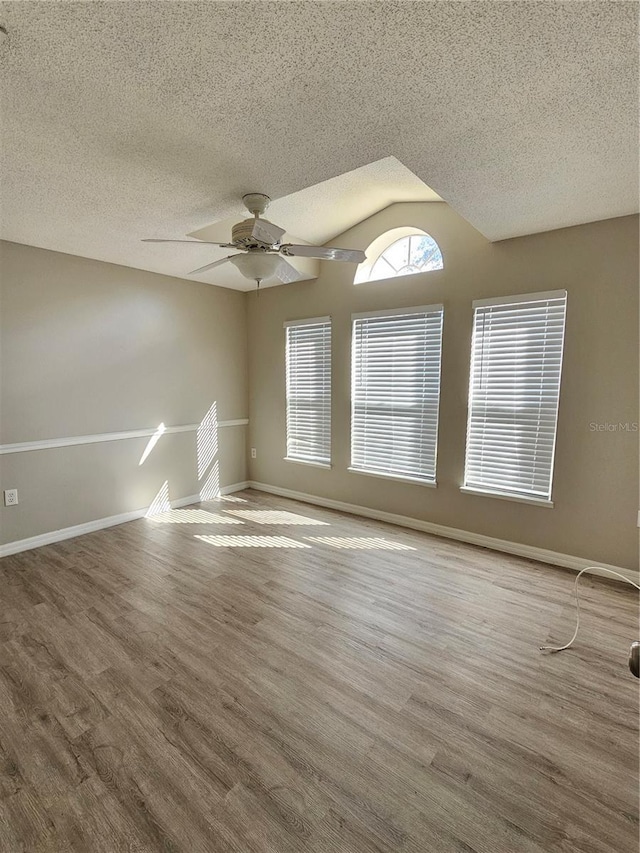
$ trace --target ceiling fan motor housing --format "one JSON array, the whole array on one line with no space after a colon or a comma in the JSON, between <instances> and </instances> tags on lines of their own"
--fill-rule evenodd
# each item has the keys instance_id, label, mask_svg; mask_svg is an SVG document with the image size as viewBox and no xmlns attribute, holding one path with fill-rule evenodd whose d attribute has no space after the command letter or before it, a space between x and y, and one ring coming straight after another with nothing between
<instances>
[{"instance_id":1,"label":"ceiling fan motor housing","mask_svg":"<svg viewBox=\"0 0 640 853\"><path fill-rule=\"evenodd\" d=\"M272 241L265 241L260 239L255 233L260 227L260 225L272 225L266 220L258 220L251 218L242 221L236 224L232 228L232 243L243 248L259 248L268 249L273 245Z\"/></svg>"}]
</instances>

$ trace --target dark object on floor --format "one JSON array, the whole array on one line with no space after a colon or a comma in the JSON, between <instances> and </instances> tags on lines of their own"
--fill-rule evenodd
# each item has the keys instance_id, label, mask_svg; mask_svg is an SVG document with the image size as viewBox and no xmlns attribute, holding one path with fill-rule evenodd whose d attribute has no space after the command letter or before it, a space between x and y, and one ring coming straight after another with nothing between
<instances>
[{"instance_id":1,"label":"dark object on floor","mask_svg":"<svg viewBox=\"0 0 640 853\"><path fill-rule=\"evenodd\" d=\"M631 644L629 658L629 666L630 670L635 677L640 678L640 642L636 641Z\"/></svg>"}]
</instances>

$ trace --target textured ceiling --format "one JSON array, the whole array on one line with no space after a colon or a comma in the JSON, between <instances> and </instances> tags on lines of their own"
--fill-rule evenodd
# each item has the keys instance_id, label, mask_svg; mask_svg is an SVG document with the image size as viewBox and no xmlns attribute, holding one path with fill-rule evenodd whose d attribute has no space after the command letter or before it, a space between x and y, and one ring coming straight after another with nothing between
<instances>
[{"instance_id":1,"label":"textured ceiling","mask_svg":"<svg viewBox=\"0 0 640 853\"><path fill-rule=\"evenodd\" d=\"M269 212L276 222L278 206L297 222L295 236L311 241L331 235L371 212L371 185L345 175L368 164L382 186L398 160L491 240L631 213L638 210L638 5L630 2L315 2L0 2L0 20L10 32L0 49L3 84L2 133L2 237L11 240L179 276L212 258L206 247L164 248L138 243L142 236L181 236L242 214L239 197L256 189L278 200ZM333 229L326 211L343 193ZM319 211L304 234L303 210Z\"/></svg>"},{"instance_id":2,"label":"textured ceiling","mask_svg":"<svg viewBox=\"0 0 640 853\"><path fill-rule=\"evenodd\" d=\"M442 201L438 195L393 157L388 157L271 202L265 216L285 228L288 235L303 234L307 241L322 244L347 230L366 218L396 202ZM231 226L238 220L236 216L196 231L190 235L202 239L217 240L222 237L228 237Z\"/></svg>"}]
</instances>

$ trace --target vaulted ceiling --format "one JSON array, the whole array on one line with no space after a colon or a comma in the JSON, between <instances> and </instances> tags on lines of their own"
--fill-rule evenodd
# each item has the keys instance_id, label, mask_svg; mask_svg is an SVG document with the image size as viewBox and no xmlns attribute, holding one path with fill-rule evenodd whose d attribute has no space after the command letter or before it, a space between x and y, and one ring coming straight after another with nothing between
<instances>
[{"instance_id":1,"label":"vaulted ceiling","mask_svg":"<svg viewBox=\"0 0 640 853\"><path fill-rule=\"evenodd\" d=\"M0 21L9 33L0 45L2 82L2 238L177 276L218 256L203 247L162 247L138 242L145 236L180 237L242 218L241 194L261 190L276 200L268 215L297 237L310 242L329 239L394 200L443 198L491 241L627 214L638 211L638 4L595 2L248 2L0 2ZM201 279L245 290L251 283L218 270Z\"/></svg>"}]
</instances>

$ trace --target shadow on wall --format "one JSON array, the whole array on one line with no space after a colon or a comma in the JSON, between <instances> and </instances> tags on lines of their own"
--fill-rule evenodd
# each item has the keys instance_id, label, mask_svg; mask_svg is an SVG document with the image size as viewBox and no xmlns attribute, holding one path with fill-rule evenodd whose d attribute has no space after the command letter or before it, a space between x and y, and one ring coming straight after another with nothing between
<instances>
[{"instance_id":1,"label":"shadow on wall","mask_svg":"<svg viewBox=\"0 0 640 853\"><path fill-rule=\"evenodd\" d=\"M168 481L165 480L151 503L145 517L151 517L156 516L171 510L171 504L169 496L169 486Z\"/></svg>"},{"instance_id":2,"label":"shadow on wall","mask_svg":"<svg viewBox=\"0 0 640 853\"><path fill-rule=\"evenodd\" d=\"M164 423L160 423L157 429L148 442L138 464L140 466L142 466L167 428Z\"/></svg>"},{"instance_id":3,"label":"shadow on wall","mask_svg":"<svg viewBox=\"0 0 640 853\"><path fill-rule=\"evenodd\" d=\"M165 480L147 510L146 517L158 523L179 524L194 524L241 525L248 524L297 527L330 526L326 521L286 511L272 510L253 510L231 509L216 513L203 509L172 509L169 491L169 481ZM410 546L380 538L364 537L319 537L305 536L303 541L280 535L195 535L196 539L209 545L228 548L233 547L285 548L306 549L319 546L357 550L416 550ZM196 435L196 467L200 489L199 497L201 501L220 499L220 485L218 453L218 428L217 405L214 401L199 424ZM166 430L162 422L150 439L140 459L139 467L144 463ZM246 502L242 498L229 497L229 502Z\"/></svg>"},{"instance_id":4,"label":"shadow on wall","mask_svg":"<svg viewBox=\"0 0 640 853\"><path fill-rule=\"evenodd\" d=\"M200 487L199 496L200 500L211 500L220 497L220 479L218 455L218 429L217 402L214 401L199 424L196 434L196 469ZM169 494L169 482L165 481L152 501L146 514L147 518L156 518L162 516L162 520L177 523L180 519L184 524L188 520L192 523L214 523L211 518L188 518L185 510L180 516L177 510L172 510ZM161 423L148 442L138 464L143 465L166 430L165 423ZM216 523L239 523L231 519L223 521L218 519Z\"/></svg>"},{"instance_id":5,"label":"shadow on wall","mask_svg":"<svg viewBox=\"0 0 640 853\"><path fill-rule=\"evenodd\" d=\"M196 438L197 470L198 480L202 479L217 455L218 449L218 430L217 403L214 401L198 426Z\"/></svg>"},{"instance_id":6,"label":"shadow on wall","mask_svg":"<svg viewBox=\"0 0 640 853\"><path fill-rule=\"evenodd\" d=\"M220 483L218 453L218 428L217 403L214 401L202 420L198 428L196 440L197 468L198 480L202 482L200 488L200 500L210 500L220 496Z\"/></svg>"}]
</instances>

